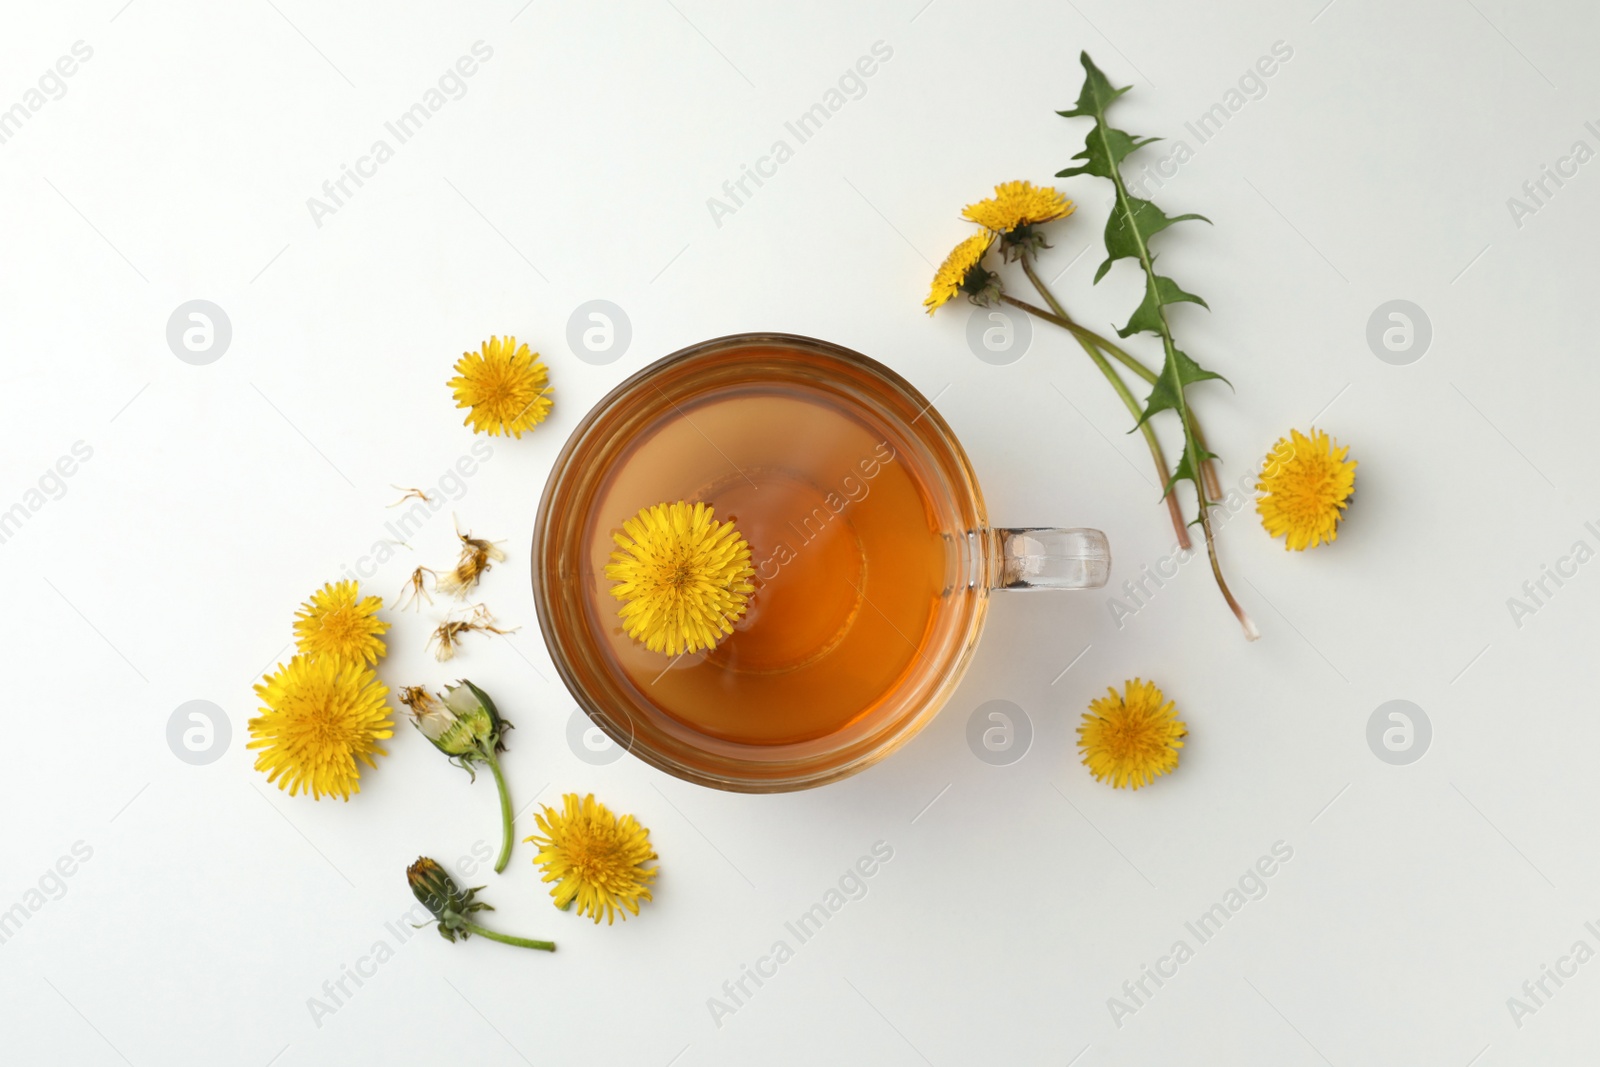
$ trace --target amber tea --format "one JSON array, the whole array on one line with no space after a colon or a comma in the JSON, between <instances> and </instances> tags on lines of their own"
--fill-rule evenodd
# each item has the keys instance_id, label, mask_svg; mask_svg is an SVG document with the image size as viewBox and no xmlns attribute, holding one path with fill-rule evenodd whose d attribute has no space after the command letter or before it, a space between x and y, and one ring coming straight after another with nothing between
<instances>
[{"instance_id":1,"label":"amber tea","mask_svg":"<svg viewBox=\"0 0 1600 1067\"><path fill-rule=\"evenodd\" d=\"M824 736L867 714L919 657L950 574L955 543L935 524L916 458L899 432L827 392L800 382L745 383L678 400L618 457L594 499L588 606L609 637L607 654L655 708L693 730L739 744L786 744ZM731 520L751 546L755 589L745 614L715 650L673 658L649 651L624 633L603 570L621 522L649 504L679 500L712 505L719 520Z\"/></svg>"}]
</instances>

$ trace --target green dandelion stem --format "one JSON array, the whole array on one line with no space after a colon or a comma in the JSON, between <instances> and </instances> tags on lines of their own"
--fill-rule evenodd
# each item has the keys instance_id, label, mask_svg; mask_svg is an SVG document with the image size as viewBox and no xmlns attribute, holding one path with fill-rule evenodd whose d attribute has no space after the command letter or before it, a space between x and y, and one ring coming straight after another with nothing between
<instances>
[{"instance_id":1,"label":"green dandelion stem","mask_svg":"<svg viewBox=\"0 0 1600 1067\"><path fill-rule=\"evenodd\" d=\"M496 873L502 872L508 863L513 845L513 814L507 786L497 757L491 747L486 760L489 765L496 783L500 804L502 828L502 847L494 867Z\"/></svg>"},{"instance_id":2,"label":"green dandelion stem","mask_svg":"<svg viewBox=\"0 0 1600 1067\"><path fill-rule=\"evenodd\" d=\"M1025 273L1041 296L1060 319L1057 324L1071 331L1081 344L1091 343L1116 360L1150 385L1155 385L1159 375L1138 359L1102 335L1075 322L1035 271L1029 256L1023 256L1021 262ZM1197 442L1208 455L1202 464L1202 472L1207 481L1207 490L1214 499L1220 499L1223 495L1210 451L1196 415L1191 411L1191 422ZM1188 547L1188 537L1179 537L1183 547ZM1163 462L1162 484L1166 484L1165 466ZM1167 498L1170 502L1176 501L1169 491ZM1142 417L1142 410L1136 418Z\"/></svg>"},{"instance_id":3,"label":"green dandelion stem","mask_svg":"<svg viewBox=\"0 0 1600 1067\"><path fill-rule=\"evenodd\" d=\"M1056 315L1034 305L1002 294L1002 300L1023 310L1069 329L1092 361L1105 377L1125 405L1145 439L1158 475L1158 485L1167 486L1163 493L1180 549L1190 549L1191 542L1175 496L1169 485L1170 471L1163 449L1150 422L1140 422L1142 411L1141 406L1121 378L1109 364L1096 343L1085 338L1094 336L1092 332L1075 327L1064 315ZM1024 268L1032 276L1032 269L1024 257Z\"/></svg>"},{"instance_id":4,"label":"green dandelion stem","mask_svg":"<svg viewBox=\"0 0 1600 1067\"><path fill-rule=\"evenodd\" d=\"M1080 341L1093 344L1118 361L1148 384L1154 384L1159 375L1138 359L1102 335L1081 325L1071 318L1035 271L1029 256L1024 256L1021 260L1024 272L1058 319L1056 323L1074 334Z\"/></svg>"},{"instance_id":5,"label":"green dandelion stem","mask_svg":"<svg viewBox=\"0 0 1600 1067\"><path fill-rule=\"evenodd\" d=\"M528 939L499 933L489 930L469 921L461 920L459 924L461 928L479 936L501 943L546 951L556 951L556 944L551 941Z\"/></svg>"}]
</instances>

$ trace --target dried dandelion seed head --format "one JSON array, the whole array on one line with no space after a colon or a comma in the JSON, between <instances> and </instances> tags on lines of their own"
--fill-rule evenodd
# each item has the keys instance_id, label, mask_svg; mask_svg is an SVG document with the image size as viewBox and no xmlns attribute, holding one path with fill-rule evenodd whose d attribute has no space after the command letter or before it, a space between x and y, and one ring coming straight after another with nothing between
<instances>
[{"instance_id":1,"label":"dried dandelion seed head","mask_svg":"<svg viewBox=\"0 0 1600 1067\"><path fill-rule=\"evenodd\" d=\"M438 585L438 573L430 568L418 566L403 586L397 605L401 610L413 605L420 609L421 600L425 600L431 605L433 601L425 586L430 575Z\"/></svg>"},{"instance_id":2,"label":"dried dandelion seed head","mask_svg":"<svg viewBox=\"0 0 1600 1067\"><path fill-rule=\"evenodd\" d=\"M456 531L462 547L458 562L452 570L439 578L436 584L441 591L463 598L478 582L483 574L495 563L506 559L504 551L498 547L498 543L472 537L470 533L462 533L457 525Z\"/></svg>"},{"instance_id":3,"label":"dried dandelion seed head","mask_svg":"<svg viewBox=\"0 0 1600 1067\"><path fill-rule=\"evenodd\" d=\"M464 637L471 633L481 633L503 635L515 632L516 628L508 629L500 628L486 606L480 603L474 606L467 617L460 619L448 619L440 624L431 635L428 644L435 647L436 660L443 663L453 658Z\"/></svg>"},{"instance_id":4,"label":"dried dandelion seed head","mask_svg":"<svg viewBox=\"0 0 1600 1067\"><path fill-rule=\"evenodd\" d=\"M438 626L431 635L428 644L435 647L435 658L441 663L453 658L461 637L467 630L467 623L446 621Z\"/></svg>"}]
</instances>

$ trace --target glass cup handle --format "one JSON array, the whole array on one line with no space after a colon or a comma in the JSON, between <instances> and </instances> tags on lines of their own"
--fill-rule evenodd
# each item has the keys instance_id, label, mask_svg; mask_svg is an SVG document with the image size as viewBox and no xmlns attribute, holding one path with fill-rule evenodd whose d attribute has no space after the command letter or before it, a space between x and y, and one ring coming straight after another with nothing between
<instances>
[{"instance_id":1,"label":"glass cup handle","mask_svg":"<svg viewBox=\"0 0 1600 1067\"><path fill-rule=\"evenodd\" d=\"M1099 530L1083 528L1004 528L992 530L989 554L991 589L1091 589L1105 586L1110 574L1111 556L1106 536Z\"/></svg>"}]
</instances>

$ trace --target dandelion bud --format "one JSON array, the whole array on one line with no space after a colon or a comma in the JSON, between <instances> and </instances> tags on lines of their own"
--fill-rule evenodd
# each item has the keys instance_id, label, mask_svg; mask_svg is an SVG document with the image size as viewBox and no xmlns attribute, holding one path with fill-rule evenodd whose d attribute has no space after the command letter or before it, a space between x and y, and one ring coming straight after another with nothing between
<instances>
[{"instance_id":1,"label":"dandelion bud","mask_svg":"<svg viewBox=\"0 0 1600 1067\"><path fill-rule=\"evenodd\" d=\"M450 876L434 859L420 856L406 871L408 883L414 895L444 925L440 928L454 930L455 921L471 911L481 909L483 905L474 906L475 889L470 889L463 893Z\"/></svg>"},{"instance_id":2,"label":"dandelion bud","mask_svg":"<svg viewBox=\"0 0 1600 1067\"><path fill-rule=\"evenodd\" d=\"M483 928L469 918L474 913L485 910L494 910L491 906L474 898L480 887L461 890L442 866L429 857L420 857L406 869L408 883L415 897L435 916L441 936L454 943L458 936L464 939L473 934L504 943L550 951L555 949L554 942L538 941L501 934Z\"/></svg>"}]
</instances>

